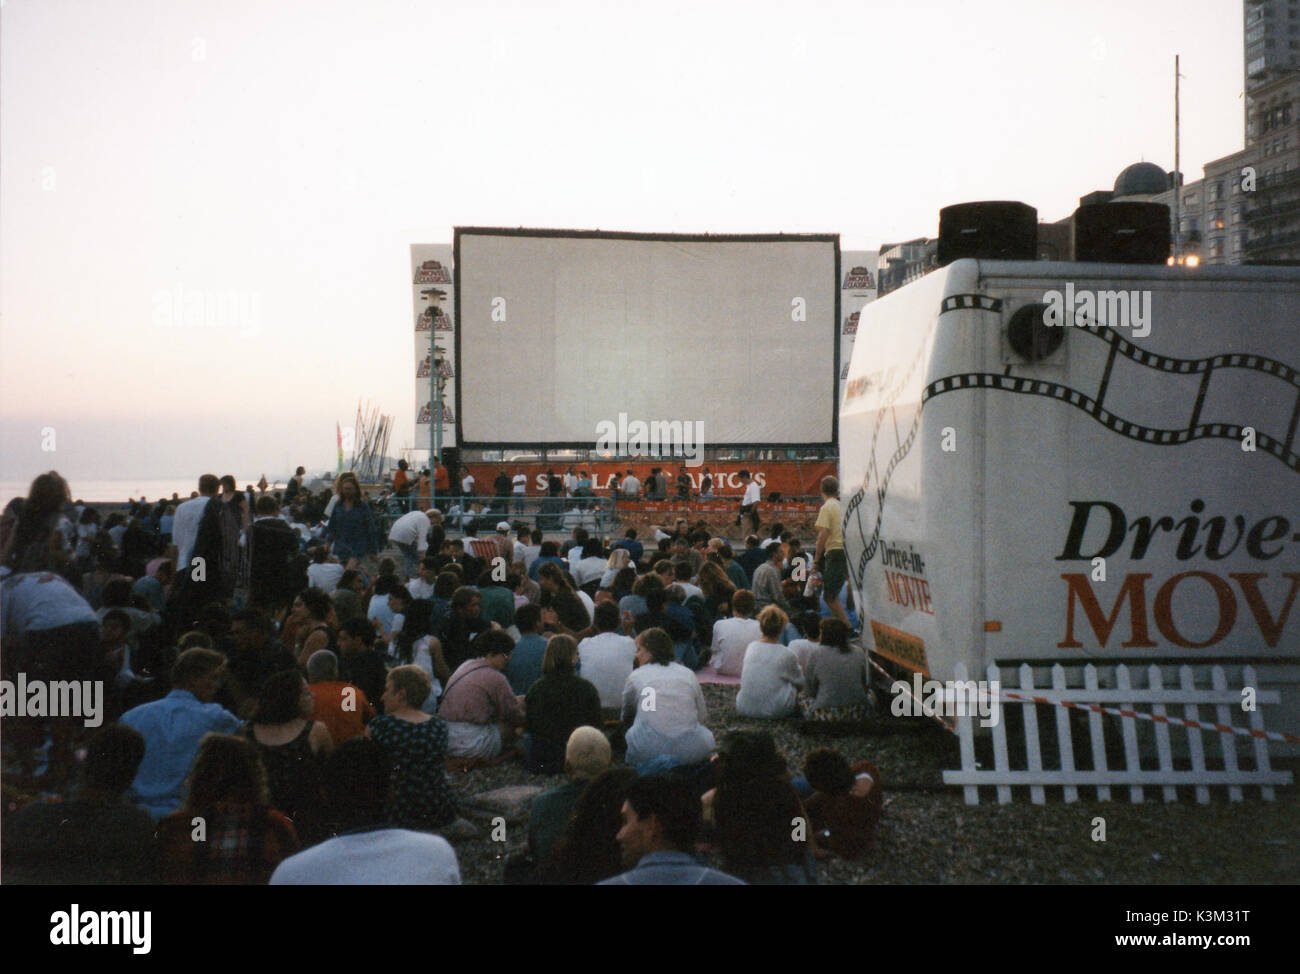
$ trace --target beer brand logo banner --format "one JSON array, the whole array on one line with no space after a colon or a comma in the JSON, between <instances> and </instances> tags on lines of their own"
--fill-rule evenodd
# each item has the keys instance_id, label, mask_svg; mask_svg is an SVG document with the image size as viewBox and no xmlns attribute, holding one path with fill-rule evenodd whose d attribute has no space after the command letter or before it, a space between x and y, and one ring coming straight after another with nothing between
<instances>
[{"instance_id":1,"label":"beer brand logo banner","mask_svg":"<svg viewBox=\"0 0 1300 974\"><path fill-rule=\"evenodd\" d=\"M868 251L845 251L841 253L842 265L850 269L843 275L841 291L841 313L843 317L840 335L840 358L841 366L838 403L845 402L845 382L852 357L862 309L876 298L876 289L873 270L878 263L878 252Z\"/></svg>"},{"instance_id":2,"label":"beer brand logo banner","mask_svg":"<svg viewBox=\"0 0 1300 974\"><path fill-rule=\"evenodd\" d=\"M415 331L420 332L427 332L431 329L439 331L452 331L453 327L449 317L439 307L428 307L419 313L416 320Z\"/></svg>"},{"instance_id":3,"label":"beer brand logo banner","mask_svg":"<svg viewBox=\"0 0 1300 974\"><path fill-rule=\"evenodd\" d=\"M432 418L432 402L426 402L422 408L417 418L417 423L421 425L430 423ZM455 420L454 412L451 406L443 404L443 420L444 424L454 424Z\"/></svg>"},{"instance_id":4,"label":"beer brand logo banner","mask_svg":"<svg viewBox=\"0 0 1300 974\"><path fill-rule=\"evenodd\" d=\"M739 477L740 469L748 469L761 490L760 513L771 509L770 494L780 493L782 510L802 509L814 514L821 507L820 486L823 477L836 475L837 464L825 461L765 461L756 466L754 462L724 461L686 471L694 492L700 490L705 468L709 470L715 496L713 502L691 499L689 510L736 513L746 485ZM534 461L507 461L501 463L473 462L465 464L479 484L490 484L502 469L510 476L522 472L528 479L528 495L537 495L546 493L548 469L562 475L569 462L544 464ZM670 472L676 468L668 463L652 464L643 460L625 461L602 460L597 462L574 464L577 470L591 474L594 490L603 496L609 496L612 476L617 475L622 478L630 468L644 486L652 468L657 465ZM643 499L636 502L646 511L685 511L682 503L671 500L652 502ZM806 502L802 507L796 497ZM675 485L675 476L669 479Z\"/></svg>"},{"instance_id":5,"label":"beer brand logo banner","mask_svg":"<svg viewBox=\"0 0 1300 974\"><path fill-rule=\"evenodd\" d=\"M452 278L446 267L439 260L425 260L418 269L414 278L414 283L418 285L423 284L452 284Z\"/></svg>"},{"instance_id":6,"label":"beer brand logo banner","mask_svg":"<svg viewBox=\"0 0 1300 974\"><path fill-rule=\"evenodd\" d=\"M454 296L448 286L453 284L451 244L412 244L410 249L413 309L413 350L417 379L413 407L415 415L415 443L419 449L432 448L431 413L429 404L436 393L436 383L432 381L431 345L436 344L449 363L442 370L444 401L455 401L454 364L454 343L450 340L454 331ZM444 446L455 446L455 431L450 409L445 409L441 439Z\"/></svg>"},{"instance_id":7,"label":"beer brand logo banner","mask_svg":"<svg viewBox=\"0 0 1300 974\"><path fill-rule=\"evenodd\" d=\"M845 275L842 286L842 290L864 289L870 289L875 287L874 279L869 269L863 266L854 266Z\"/></svg>"},{"instance_id":8,"label":"beer brand logo banner","mask_svg":"<svg viewBox=\"0 0 1300 974\"><path fill-rule=\"evenodd\" d=\"M431 373L431 356L427 352L424 359L417 368L416 378L429 378ZM454 378L455 374L451 362L444 360L439 364L439 374L445 379Z\"/></svg>"}]
</instances>

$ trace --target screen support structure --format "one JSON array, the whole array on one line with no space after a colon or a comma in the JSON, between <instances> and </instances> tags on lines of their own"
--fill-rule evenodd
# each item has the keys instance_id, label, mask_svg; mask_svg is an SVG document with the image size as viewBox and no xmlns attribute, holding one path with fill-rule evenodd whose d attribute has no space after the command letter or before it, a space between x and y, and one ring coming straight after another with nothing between
<instances>
[{"instance_id":1,"label":"screen support structure","mask_svg":"<svg viewBox=\"0 0 1300 974\"><path fill-rule=\"evenodd\" d=\"M434 505L437 499L436 470L441 461L444 379L442 372L443 350L436 343L436 330L430 327L430 350L431 372L433 377L432 392L433 406L431 414L430 504Z\"/></svg>"}]
</instances>

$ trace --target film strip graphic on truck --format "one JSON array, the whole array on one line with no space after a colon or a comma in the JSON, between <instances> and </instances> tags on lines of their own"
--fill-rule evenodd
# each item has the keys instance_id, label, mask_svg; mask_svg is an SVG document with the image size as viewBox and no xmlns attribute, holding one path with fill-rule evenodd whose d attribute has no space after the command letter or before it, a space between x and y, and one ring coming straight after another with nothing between
<instances>
[{"instance_id":1,"label":"film strip graphic on truck","mask_svg":"<svg viewBox=\"0 0 1300 974\"><path fill-rule=\"evenodd\" d=\"M904 378L885 394L873 426L868 464L861 486L846 503L843 527L846 535L854 531L862 542L862 555L850 567L856 586L862 586L866 569L878 548L891 475L913 447L925 404L936 396L960 390L987 389L1051 398L1077 408L1112 431L1133 440L1153 445L1177 446L1201 439L1224 439L1240 442L1246 427L1228 422L1202 422L1202 412L1216 370L1247 370L1287 384L1295 394L1286 429L1280 435L1255 429L1255 445L1294 472L1300 472L1297 435L1300 424L1300 370L1272 358L1256 354L1224 353L1196 359L1176 358L1143 350L1104 324L1089 323L1072 326L1072 331L1085 333L1109 345L1104 366L1094 393L1090 394L1053 381L1011 375L1011 365L1001 373L973 372L950 375L929 384L921 392L920 403L906 432L893 423L897 446L881 472L877 459L885 418L896 417L894 404L923 358L937 317ZM1202 377L1185 427L1172 429L1145 425L1114 413L1104 406L1118 356L1155 373ZM986 295L950 295L941 305L941 312L974 308L1000 314L1003 303Z\"/></svg>"},{"instance_id":2,"label":"film strip graphic on truck","mask_svg":"<svg viewBox=\"0 0 1300 974\"><path fill-rule=\"evenodd\" d=\"M1293 472L1300 472L1300 453L1296 452L1297 425L1300 420L1300 371L1277 360L1255 354L1225 353L1199 359L1183 359L1160 355L1141 349L1105 325L1076 325L1072 330L1092 335L1110 346L1097 390L1092 396L1058 383L1010 375L1010 366L1005 373L967 373L949 376L931 383L922 393L922 404L940 394L963 389L986 388L1056 399L1082 410L1110 430L1137 441L1157 445L1179 445L1200 439L1219 438L1240 441L1246 427L1231 423L1201 422L1201 413L1216 370L1241 369L1262 374L1289 384L1296 393L1287 430L1279 437L1258 429L1254 438L1259 449L1277 458ZM1202 376L1199 389L1186 425L1181 429L1156 428L1126 419L1107 410L1104 405L1116 359L1120 356L1155 372Z\"/></svg>"},{"instance_id":3,"label":"film strip graphic on truck","mask_svg":"<svg viewBox=\"0 0 1300 974\"><path fill-rule=\"evenodd\" d=\"M906 434L898 424L896 405L924 360L938 322L937 315L929 325L906 372L884 388L881 394L882 406L876 412L862 485L847 501L842 520L842 532L846 538L853 528L863 545L863 553L849 568L857 588L862 586L867 565L874 556L880 541L882 523L889 483L894 471L910 451L914 443L921 417L921 403L916 407ZM883 470L879 469L878 454L883 425L888 416L897 446ZM846 388L845 402L867 393L870 383L866 378L851 380ZM876 501L874 524L869 533L863 521L862 504L872 498ZM1001 311L1001 301L971 294L970 299L978 299L987 310Z\"/></svg>"}]
</instances>

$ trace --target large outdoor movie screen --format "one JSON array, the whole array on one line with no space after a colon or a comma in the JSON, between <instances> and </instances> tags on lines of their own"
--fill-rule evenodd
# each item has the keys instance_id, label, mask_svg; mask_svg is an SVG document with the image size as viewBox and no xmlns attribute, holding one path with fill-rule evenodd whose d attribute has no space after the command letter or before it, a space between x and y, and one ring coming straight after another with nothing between
<instances>
[{"instance_id":1,"label":"large outdoor movie screen","mask_svg":"<svg viewBox=\"0 0 1300 974\"><path fill-rule=\"evenodd\" d=\"M457 420L461 446L484 448L539 445L593 448L604 431L679 421L702 434L705 446L834 446L838 366L838 235L704 237L457 228L455 241Z\"/></svg>"}]
</instances>

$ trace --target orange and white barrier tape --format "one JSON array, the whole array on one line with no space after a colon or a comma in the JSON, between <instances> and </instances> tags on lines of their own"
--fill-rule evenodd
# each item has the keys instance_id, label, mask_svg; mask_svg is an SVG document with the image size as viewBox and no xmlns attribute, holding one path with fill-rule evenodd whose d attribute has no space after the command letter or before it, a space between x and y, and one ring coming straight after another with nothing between
<instances>
[{"instance_id":1,"label":"orange and white barrier tape","mask_svg":"<svg viewBox=\"0 0 1300 974\"><path fill-rule=\"evenodd\" d=\"M927 709L924 703L914 695L904 681L896 682L904 682L904 688L908 697L915 701L919 712L934 720L951 733L956 733L956 721L948 719ZM887 671L868 655L867 659L869 664L883 676L892 682L896 681L896 677Z\"/></svg>"},{"instance_id":2,"label":"orange and white barrier tape","mask_svg":"<svg viewBox=\"0 0 1300 974\"><path fill-rule=\"evenodd\" d=\"M1052 705L1092 712L1108 714L1124 718L1148 720L1157 723L1171 724L1190 728L1288 743L1300 743L1300 735L1271 731L1257 730L1164 715L1107 707L1101 705L1053 700L1046 698L1019 694L1013 691L1002 690L1000 695L1012 700Z\"/></svg>"}]
</instances>

